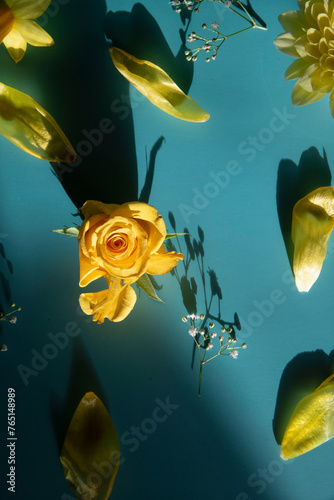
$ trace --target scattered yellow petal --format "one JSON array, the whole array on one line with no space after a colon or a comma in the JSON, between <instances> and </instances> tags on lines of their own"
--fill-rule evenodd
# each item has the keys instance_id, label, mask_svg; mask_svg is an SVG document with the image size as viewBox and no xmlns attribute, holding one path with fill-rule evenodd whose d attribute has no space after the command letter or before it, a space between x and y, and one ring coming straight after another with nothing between
<instances>
[{"instance_id":1,"label":"scattered yellow petal","mask_svg":"<svg viewBox=\"0 0 334 500\"><path fill-rule=\"evenodd\" d=\"M119 465L120 457L118 440L116 430L110 417L105 407L99 398L94 393L88 392L82 399L74 414L67 433L60 457L64 470L65 477L75 497L81 500L107 500L110 496Z\"/></svg>"},{"instance_id":2,"label":"scattered yellow petal","mask_svg":"<svg viewBox=\"0 0 334 500\"><path fill-rule=\"evenodd\" d=\"M139 91L151 101L154 105L175 117L186 121L197 122L206 122L211 116L205 111L192 99L183 92L168 75L166 72L156 65L148 61L138 59L118 48L113 47L109 50L114 63L119 72Z\"/></svg>"},{"instance_id":3,"label":"scattered yellow petal","mask_svg":"<svg viewBox=\"0 0 334 500\"><path fill-rule=\"evenodd\" d=\"M303 454L313 449L334 437L334 374L329 377L313 392L301 400L294 411L284 434L281 447L281 457L285 460L293 458Z\"/></svg>"},{"instance_id":4,"label":"scattered yellow petal","mask_svg":"<svg viewBox=\"0 0 334 500\"><path fill-rule=\"evenodd\" d=\"M293 210L292 223L292 238L294 245L293 270L295 277L296 285L299 291L308 291L317 279L320 273L324 260L326 256L328 240L334 226L334 187L330 186L316 189L306 196L297 202Z\"/></svg>"},{"instance_id":5,"label":"scattered yellow petal","mask_svg":"<svg viewBox=\"0 0 334 500\"><path fill-rule=\"evenodd\" d=\"M69 141L52 116L35 101L29 96L17 90L0 83L0 133L24 151L38 158L49 161L62 162L66 162L75 161L76 155L74 150Z\"/></svg>"}]
</instances>

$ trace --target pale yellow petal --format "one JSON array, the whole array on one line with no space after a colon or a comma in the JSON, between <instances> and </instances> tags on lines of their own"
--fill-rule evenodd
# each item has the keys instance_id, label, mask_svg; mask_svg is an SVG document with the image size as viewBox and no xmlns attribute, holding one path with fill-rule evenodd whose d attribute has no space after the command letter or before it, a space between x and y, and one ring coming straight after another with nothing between
<instances>
[{"instance_id":1,"label":"pale yellow petal","mask_svg":"<svg viewBox=\"0 0 334 500\"><path fill-rule=\"evenodd\" d=\"M299 55L295 47L295 43L296 39L295 38L292 34L288 32L289 33L283 33L278 36L274 41L274 43L277 49L278 49L285 54L294 57L299 57Z\"/></svg>"},{"instance_id":2,"label":"pale yellow petal","mask_svg":"<svg viewBox=\"0 0 334 500\"><path fill-rule=\"evenodd\" d=\"M8 35L4 38L3 42L12 58L16 63L20 61L23 57L26 51L27 47L27 43L22 36L15 28L15 23L14 27Z\"/></svg>"},{"instance_id":3,"label":"pale yellow petal","mask_svg":"<svg viewBox=\"0 0 334 500\"><path fill-rule=\"evenodd\" d=\"M285 78L287 81L296 79L301 77L310 65L311 63L301 58L298 58L288 67L285 73Z\"/></svg>"},{"instance_id":4,"label":"pale yellow petal","mask_svg":"<svg viewBox=\"0 0 334 500\"><path fill-rule=\"evenodd\" d=\"M135 304L137 297L135 292L128 283L122 287L121 280L113 277L105 277L109 285L109 289L100 292L83 294L80 295L79 300L80 305L84 313L88 315L93 315L93 321L97 321L99 324L103 323L105 318L106 318L114 322L119 322L125 319L132 310Z\"/></svg>"},{"instance_id":5,"label":"pale yellow petal","mask_svg":"<svg viewBox=\"0 0 334 500\"><path fill-rule=\"evenodd\" d=\"M182 253L178 253L174 251L168 253L163 246L162 246L157 253L151 255L148 267L146 273L153 275L158 275L165 274L169 272L178 264L179 260L185 259Z\"/></svg>"},{"instance_id":6,"label":"pale yellow petal","mask_svg":"<svg viewBox=\"0 0 334 500\"><path fill-rule=\"evenodd\" d=\"M35 46L50 46L54 44L54 41L50 35L34 21L26 20L18 20L15 24L15 28L21 35L28 44Z\"/></svg>"},{"instance_id":7,"label":"pale yellow petal","mask_svg":"<svg viewBox=\"0 0 334 500\"><path fill-rule=\"evenodd\" d=\"M296 203L293 210L292 227L292 238L294 246L293 269L298 290L308 292L320 274L327 250L327 242L334 226L334 187L330 186L316 189Z\"/></svg>"},{"instance_id":8,"label":"pale yellow petal","mask_svg":"<svg viewBox=\"0 0 334 500\"><path fill-rule=\"evenodd\" d=\"M95 500L108 500L110 496L119 466L120 460L119 444L116 429L105 407L99 398L94 393L88 392L81 400L74 414L67 432L61 453L60 460L63 466L65 477L76 499ZM69 498L69 495L62 495Z\"/></svg>"},{"instance_id":9,"label":"pale yellow petal","mask_svg":"<svg viewBox=\"0 0 334 500\"><path fill-rule=\"evenodd\" d=\"M17 90L0 83L0 133L20 148L32 155L44 160L57 162L62 161L75 161L75 152L65 135L51 115L29 96Z\"/></svg>"},{"instance_id":10,"label":"pale yellow petal","mask_svg":"<svg viewBox=\"0 0 334 500\"><path fill-rule=\"evenodd\" d=\"M300 11L285 11L280 16L279 14L278 19L285 32L298 33L303 34L303 17Z\"/></svg>"},{"instance_id":11,"label":"pale yellow petal","mask_svg":"<svg viewBox=\"0 0 334 500\"><path fill-rule=\"evenodd\" d=\"M39 17L43 14L50 4L52 0L11 0L11 8L14 14L17 19L35 19Z\"/></svg>"},{"instance_id":12,"label":"pale yellow petal","mask_svg":"<svg viewBox=\"0 0 334 500\"><path fill-rule=\"evenodd\" d=\"M297 81L293 88L292 93L292 101L293 105L298 106L303 106L317 101L321 99L327 95L326 93L318 92L315 91L311 92L307 91L302 87L300 86L299 81Z\"/></svg>"},{"instance_id":13,"label":"pale yellow petal","mask_svg":"<svg viewBox=\"0 0 334 500\"><path fill-rule=\"evenodd\" d=\"M15 18L12 13L10 9L5 5L5 6L0 6L0 43L2 42L5 37L9 34L13 27L15 22ZM0 4L1 5L1 1Z\"/></svg>"},{"instance_id":14,"label":"pale yellow petal","mask_svg":"<svg viewBox=\"0 0 334 500\"><path fill-rule=\"evenodd\" d=\"M156 106L169 114L180 119L193 122L204 122L208 120L210 115L206 112L192 99L183 92L167 74L166 72L156 65L148 61L138 59L120 49L113 47L110 51L111 56L116 67L121 74Z\"/></svg>"},{"instance_id":15,"label":"pale yellow petal","mask_svg":"<svg viewBox=\"0 0 334 500\"><path fill-rule=\"evenodd\" d=\"M281 457L285 460L299 456L313 449L334 437L334 375L331 375L312 393L301 400L294 411L286 429L283 438L281 448Z\"/></svg>"}]
</instances>

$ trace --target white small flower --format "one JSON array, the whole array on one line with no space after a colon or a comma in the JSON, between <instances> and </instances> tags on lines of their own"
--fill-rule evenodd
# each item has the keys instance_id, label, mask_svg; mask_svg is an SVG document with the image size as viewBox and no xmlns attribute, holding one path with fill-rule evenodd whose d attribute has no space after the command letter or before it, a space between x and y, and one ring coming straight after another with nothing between
<instances>
[{"instance_id":1,"label":"white small flower","mask_svg":"<svg viewBox=\"0 0 334 500\"><path fill-rule=\"evenodd\" d=\"M198 318L199 317L194 314L190 314L186 316L188 317L186 318L193 320L191 321L196 321Z\"/></svg>"},{"instance_id":2,"label":"white small flower","mask_svg":"<svg viewBox=\"0 0 334 500\"><path fill-rule=\"evenodd\" d=\"M202 46L202 50L206 50L210 49L210 45L206 43Z\"/></svg>"},{"instance_id":3,"label":"white small flower","mask_svg":"<svg viewBox=\"0 0 334 500\"><path fill-rule=\"evenodd\" d=\"M211 335L211 338L213 338L217 337L217 333L215 332L214 331Z\"/></svg>"},{"instance_id":4,"label":"white small flower","mask_svg":"<svg viewBox=\"0 0 334 500\"><path fill-rule=\"evenodd\" d=\"M230 1L232 0L225 0L225 4L224 4L226 8L229 8L230 7L232 2Z\"/></svg>"},{"instance_id":5,"label":"white small flower","mask_svg":"<svg viewBox=\"0 0 334 500\"><path fill-rule=\"evenodd\" d=\"M223 336L219 336L219 341L222 342L223 342L224 338Z\"/></svg>"},{"instance_id":6,"label":"white small flower","mask_svg":"<svg viewBox=\"0 0 334 500\"><path fill-rule=\"evenodd\" d=\"M213 345L211 342L207 345L206 350L211 350L209 349L213 348Z\"/></svg>"},{"instance_id":7,"label":"white small flower","mask_svg":"<svg viewBox=\"0 0 334 500\"><path fill-rule=\"evenodd\" d=\"M199 331L195 328L191 328L188 332L190 336L191 335L193 337L195 337L198 332Z\"/></svg>"},{"instance_id":8,"label":"white small flower","mask_svg":"<svg viewBox=\"0 0 334 500\"><path fill-rule=\"evenodd\" d=\"M206 330L203 329L199 330L199 333L202 335L206 334L205 333L205 331Z\"/></svg>"},{"instance_id":9,"label":"white small flower","mask_svg":"<svg viewBox=\"0 0 334 500\"><path fill-rule=\"evenodd\" d=\"M239 354L238 350L234 349L232 349L229 354L233 359L237 359L237 358Z\"/></svg>"},{"instance_id":10,"label":"white small flower","mask_svg":"<svg viewBox=\"0 0 334 500\"><path fill-rule=\"evenodd\" d=\"M213 21L211 25L212 29L218 29L219 27L219 23L217 21Z\"/></svg>"}]
</instances>

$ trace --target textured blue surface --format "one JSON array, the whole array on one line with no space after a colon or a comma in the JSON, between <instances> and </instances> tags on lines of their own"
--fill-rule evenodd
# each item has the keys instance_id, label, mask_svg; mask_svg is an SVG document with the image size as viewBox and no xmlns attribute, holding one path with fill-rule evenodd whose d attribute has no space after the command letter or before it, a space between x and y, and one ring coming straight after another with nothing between
<instances>
[{"instance_id":1,"label":"textured blue surface","mask_svg":"<svg viewBox=\"0 0 334 500\"><path fill-rule=\"evenodd\" d=\"M333 124L327 99L300 109L291 106L292 83L285 83L284 71L293 60L276 50L272 42L282 30L276 17L283 11L297 8L295 0L268 1L253 0L253 7L268 24L268 31L253 30L227 41L214 62L206 63L203 57L187 66L172 57L160 37L149 39L150 30L130 22L130 15L115 20L112 28L126 45L138 33L147 38L141 50L161 58L189 88L189 94L212 116L207 123L195 124L175 120L130 89L133 111L118 127L124 135L121 143L109 135L93 152L91 169L86 176L87 191L93 177L117 193L113 180L122 151L137 151L128 170L138 168L139 190L143 184L148 153L161 135L166 139L158 153L150 203L157 208L168 224L168 212L173 211L179 232L186 226L196 239L198 225L204 230L205 268L215 269L223 294L223 316L230 321L237 310L243 327L240 336L249 346L236 360L224 357L207 365L203 371L202 398L197 397L198 359L191 370L192 340L180 318L186 313L177 281L170 275L158 278L164 304L156 303L141 295L131 315L123 323L96 325L78 311L78 272L77 241L53 234L50 230L77 223L76 208L47 164L26 154L1 137L1 243L14 270L12 274L4 258L0 259L1 271L10 286L10 297L2 291L1 300L4 309L12 299L22 307L16 325L3 324L0 342L8 344L9 352L1 353L0 422L1 498L12 498L7 489L6 409L7 387L14 387L17 394L17 500L70 498L58 455L72 414L84 393L93 389L107 405L120 437L123 460L111 497L115 500L219 499L230 500L334 500L332 462L334 445L331 441L292 462L282 462L273 430L273 422L282 373L288 374L286 386L291 388L300 375L314 389L331 371L330 353L333 347L333 292L334 264L331 245L320 278L308 294L298 293L289 274L289 263L279 223L276 196L279 163L286 158L298 165L301 155L312 147L327 155L330 170L334 162ZM27 56L16 66L0 46L1 81L30 94L58 120L75 147L85 138L82 131L95 129L103 118L113 119L112 102L119 97L118 76L114 71L102 34L106 10L130 12L135 3L129 0L82 2L52 2L54 9L43 25L54 37L60 48L40 49L29 46ZM179 52L181 20L166 0L147 1L142 2L162 32L174 56ZM70 340L45 367L23 381L17 366L30 367L36 351L41 353L50 340L50 333L64 332L69 322L75 322L81 333ZM199 30L202 23L217 20L228 29L231 17L225 11L218 20L218 11L209 1L193 19L189 30ZM152 433L147 423L159 401L168 400L177 407ZM140 441L128 443L133 425L149 429ZM193 275L198 282L197 311L205 309L199 274L194 264ZM292 188L289 179L279 185L282 191ZM281 413L274 423L280 430L284 421ZM227 181L219 186L215 181L217 175ZM256 137L257 147L248 144ZM287 373L287 365L292 361L292 369Z\"/></svg>"}]
</instances>

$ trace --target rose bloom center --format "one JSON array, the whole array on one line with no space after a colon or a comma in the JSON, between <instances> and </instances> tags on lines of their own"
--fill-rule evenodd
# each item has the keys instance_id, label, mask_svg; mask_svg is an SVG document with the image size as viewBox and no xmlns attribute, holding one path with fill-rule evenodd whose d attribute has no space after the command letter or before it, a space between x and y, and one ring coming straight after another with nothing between
<instances>
[{"instance_id":1,"label":"rose bloom center","mask_svg":"<svg viewBox=\"0 0 334 500\"><path fill-rule=\"evenodd\" d=\"M121 234L117 233L112 235L108 238L107 244L107 248L112 252L115 253L121 253L125 251L128 247L128 240Z\"/></svg>"}]
</instances>

